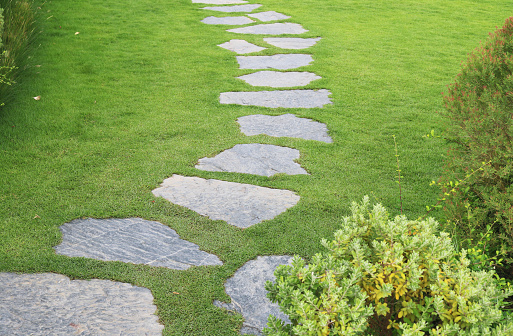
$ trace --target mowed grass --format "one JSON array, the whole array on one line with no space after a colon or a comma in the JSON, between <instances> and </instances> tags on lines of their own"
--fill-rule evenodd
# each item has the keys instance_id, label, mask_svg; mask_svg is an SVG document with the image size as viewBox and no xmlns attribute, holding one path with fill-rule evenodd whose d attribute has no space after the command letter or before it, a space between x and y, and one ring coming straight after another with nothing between
<instances>
[{"instance_id":1,"label":"mowed grass","mask_svg":"<svg viewBox=\"0 0 513 336\"><path fill-rule=\"evenodd\" d=\"M306 87L330 89L333 105L320 109L271 109L218 104L219 92L256 90L235 77L252 71L238 69L234 54L215 45L240 37L269 48L257 54L295 53L266 45L260 36L242 36L224 31L230 27L205 25L199 21L208 16L228 16L232 15L206 11L190 1L103 0L77 1L49 1L42 5L41 31L27 71L18 86L13 102L0 111L0 271L61 273L74 279L111 279L149 288L153 294L165 335L236 335L242 323L242 317L215 307L212 300L230 300L224 292L224 281L246 262L260 255L298 254L307 258L321 250L320 238L330 238L348 211L348 205L368 194L398 215L400 207L393 136L397 139L400 162L404 214L412 218L425 214L425 206L436 204L438 190L428 185L440 175L445 151L444 143L422 136L437 128L442 92L458 72L461 60L513 12L513 3L504 0L454 1L348 1L307 0L300 2L261 0L261 10L273 10L292 16L288 21L300 23L309 31L301 37L323 37L316 46L299 52L312 54L315 62L300 71L310 71L324 77ZM75 218L139 217L159 221L224 261L224 266L191 268L184 271L56 255L52 248L61 242L59 226ZM299 204L274 219L243 230L219 221L214 221L152 195L151 191L173 173L292 190L302 197ZM214 155L239 143L265 143L300 149L300 163L311 175L263 177L242 174L205 172L193 168L199 158ZM264 136L245 137L238 129L237 117L254 114L278 115L289 113L327 123L334 144Z\"/></svg>"}]
</instances>

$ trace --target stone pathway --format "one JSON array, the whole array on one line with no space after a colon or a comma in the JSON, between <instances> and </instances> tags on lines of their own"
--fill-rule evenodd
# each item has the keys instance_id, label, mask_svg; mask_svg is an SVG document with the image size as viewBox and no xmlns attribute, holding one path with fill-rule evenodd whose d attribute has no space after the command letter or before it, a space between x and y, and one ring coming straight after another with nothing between
<instances>
[{"instance_id":1,"label":"stone pathway","mask_svg":"<svg viewBox=\"0 0 513 336\"><path fill-rule=\"evenodd\" d=\"M226 31L241 34L271 35L294 34L301 34L308 31L298 24L292 23L274 23L270 24L263 24L240 28L235 28Z\"/></svg>"},{"instance_id":2,"label":"stone pathway","mask_svg":"<svg viewBox=\"0 0 513 336\"><path fill-rule=\"evenodd\" d=\"M287 87L304 86L309 84L310 82L321 78L321 77L309 72L287 72L265 71L262 71L254 73L237 77L238 78L253 86L262 86L278 88L281 87Z\"/></svg>"},{"instance_id":3,"label":"stone pathway","mask_svg":"<svg viewBox=\"0 0 513 336\"><path fill-rule=\"evenodd\" d=\"M257 4L251 5L253 4L250 4L246 5L237 5L233 6L215 7L205 7L201 9L216 11L229 13L236 12L251 12L256 9L262 6L262 5Z\"/></svg>"},{"instance_id":4,"label":"stone pathway","mask_svg":"<svg viewBox=\"0 0 513 336\"><path fill-rule=\"evenodd\" d=\"M278 69L282 70L293 69L300 67L307 66L313 61L312 55L302 54L277 54L279 55L265 56L236 56L236 59L239 64L239 69Z\"/></svg>"},{"instance_id":5,"label":"stone pathway","mask_svg":"<svg viewBox=\"0 0 513 336\"><path fill-rule=\"evenodd\" d=\"M261 51L267 49L267 48L257 46L244 40L242 40L234 39L227 42L217 45L225 49L235 52L239 54L244 54L256 52Z\"/></svg>"},{"instance_id":6,"label":"stone pathway","mask_svg":"<svg viewBox=\"0 0 513 336\"><path fill-rule=\"evenodd\" d=\"M220 17L210 16L200 21L206 24L217 25L242 25L252 23L256 21L250 19L249 18L244 16L234 17Z\"/></svg>"},{"instance_id":7,"label":"stone pathway","mask_svg":"<svg viewBox=\"0 0 513 336\"><path fill-rule=\"evenodd\" d=\"M259 106L271 108L310 108L323 107L324 105L331 104L331 101L329 97L330 93L328 90L323 89L319 90L298 90L276 91L239 92L231 92L221 93L220 98L220 104L231 104L251 106Z\"/></svg>"},{"instance_id":8,"label":"stone pathway","mask_svg":"<svg viewBox=\"0 0 513 336\"><path fill-rule=\"evenodd\" d=\"M316 44L321 38L287 38L284 37L280 38L264 38L263 41L277 47L284 49L303 49L308 48Z\"/></svg>"}]
</instances>

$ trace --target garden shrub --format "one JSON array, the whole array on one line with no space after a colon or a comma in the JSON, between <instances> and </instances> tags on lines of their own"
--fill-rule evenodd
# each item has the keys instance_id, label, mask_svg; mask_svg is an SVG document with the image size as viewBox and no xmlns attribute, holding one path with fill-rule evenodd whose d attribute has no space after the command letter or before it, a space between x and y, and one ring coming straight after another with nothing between
<instances>
[{"instance_id":1,"label":"garden shrub","mask_svg":"<svg viewBox=\"0 0 513 336\"><path fill-rule=\"evenodd\" d=\"M417 336L428 335L513 335L513 321L511 316L502 312L503 300L513 293L510 288L502 289L498 284L493 271L475 271L470 268L465 249L457 254L448 233L438 231L438 224L432 217L425 220L409 220L403 215L390 220L386 209L379 204L370 209L369 200L366 196L361 204L352 203L352 216L345 218L333 241L321 241L328 251L315 255L309 264L297 256L293 258L292 265L279 266L275 272L276 281L266 283L269 298L280 305L282 311L288 315L292 324L285 325L282 321L272 316L264 333L269 336L302 335L403 335Z\"/></svg>"}]
</instances>

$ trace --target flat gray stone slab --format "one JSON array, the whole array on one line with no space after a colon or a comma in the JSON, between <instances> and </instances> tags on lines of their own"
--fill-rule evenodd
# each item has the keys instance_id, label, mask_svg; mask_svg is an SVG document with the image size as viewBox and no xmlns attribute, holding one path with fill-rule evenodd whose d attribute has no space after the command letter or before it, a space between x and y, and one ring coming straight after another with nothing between
<instances>
[{"instance_id":1,"label":"flat gray stone slab","mask_svg":"<svg viewBox=\"0 0 513 336\"><path fill-rule=\"evenodd\" d=\"M208 180L196 177L186 177L174 174L172 177L164 180L160 187L152 191L154 195L162 197L173 203L186 207L202 215L207 216L213 220L223 220L232 225L243 228L271 219L293 206L299 201L300 197L292 191L266 188L258 186L216 180L212 179Z\"/></svg>"},{"instance_id":2,"label":"flat gray stone slab","mask_svg":"<svg viewBox=\"0 0 513 336\"><path fill-rule=\"evenodd\" d=\"M206 7L202 8L202 9L215 11L224 12L251 12L256 9L262 6L261 4L249 4L245 5L226 6Z\"/></svg>"},{"instance_id":3,"label":"flat gray stone slab","mask_svg":"<svg viewBox=\"0 0 513 336\"><path fill-rule=\"evenodd\" d=\"M268 43L274 46L285 49L304 49L312 46L316 44L321 38L287 38L264 38L263 40Z\"/></svg>"},{"instance_id":4,"label":"flat gray stone slab","mask_svg":"<svg viewBox=\"0 0 513 336\"><path fill-rule=\"evenodd\" d=\"M268 281L275 281L274 271L279 265L290 264L292 257L288 256L260 256L255 260L251 260L244 265L230 278L225 282L225 291L231 298L231 303L225 303L215 300L213 304L219 307L238 312L243 315L244 319L243 326L240 332L242 334L249 334L262 335L263 328L267 326L267 322L269 315L273 315L287 323L291 323L287 315L280 311L278 304L272 303L266 296L265 283Z\"/></svg>"},{"instance_id":5,"label":"flat gray stone slab","mask_svg":"<svg viewBox=\"0 0 513 336\"><path fill-rule=\"evenodd\" d=\"M244 54L256 52L261 51L266 49L268 48L261 47L243 40L237 39L233 39L229 41L219 45L218 46L223 48L237 53L238 54Z\"/></svg>"},{"instance_id":6,"label":"flat gray stone slab","mask_svg":"<svg viewBox=\"0 0 513 336\"><path fill-rule=\"evenodd\" d=\"M267 12L263 12L252 14L247 15L251 17L252 17L264 22L280 20L282 20L290 18L290 16L284 15L284 14L273 11L265 11Z\"/></svg>"},{"instance_id":7,"label":"flat gray stone slab","mask_svg":"<svg viewBox=\"0 0 513 336\"><path fill-rule=\"evenodd\" d=\"M278 69L283 70L296 68L309 65L313 60L312 56L307 54L276 54L278 55L266 56L236 56L237 61L240 69Z\"/></svg>"},{"instance_id":8,"label":"flat gray stone slab","mask_svg":"<svg viewBox=\"0 0 513 336\"><path fill-rule=\"evenodd\" d=\"M291 114L287 114L278 116L258 115L251 115L238 118L237 121L240 126L241 132L247 136L251 136L260 134L264 134L275 137L287 137L300 138L308 140L315 140L328 143L332 143L333 141L327 132L328 130L325 124L304 118L299 118Z\"/></svg>"},{"instance_id":9,"label":"flat gray stone slab","mask_svg":"<svg viewBox=\"0 0 513 336\"><path fill-rule=\"evenodd\" d=\"M244 34L272 35L293 34L301 34L308 31L299 24L295 23L275 23L271 24L266 24L254 25L249 27L245 27L226 30L229 32Z\"/></svg>"},{"instance_id":10,"label":"flat gray stone slab","mask_svg":"<svg viewBox=\"0 0 513 336\"><path fill-rule=\"evenodd\" d=\"M90 335L161 335L164 328L158 321L158 317L154 315L156 310L150 290L124 283L102 280L71 280L67 277L62 275L49 273L39 274L26 274L0 273L0 335L50 335L55 336Z\"/></svg>"},{"instance_id":11,"label":"flat gray stone slab","mask_svg":"<svg viewBox=\"0 0 513 336\"><path fill-rule=\"evenodd\" d=\"M211 16L201 20L202 23L214 25L243 25L251 23L255 21L248 18L244 16L232 17L217 17Z\"/></svg>"},{"instance_id":12,"label":"flat gray stone slab","mask_svg":"<svg viewBox=\"0 0 513 336\"><path fill-rule=\"evenodd\" d=\"M309 72L287 72L265 71L262 71L254 73L237 77L238 78L253 86L279 87L289 87L304 86L309 84L310 82L321 78L321 77Z\"/></svg>"},{"instance_id":13,"label":"flat gray stone slab","mask_svg":"<svg viewBox=\"0 0 513 336\"><path fill-rule=\"evenodd\" d=\"M84 257L107 261L120 261L130 263L165 267L173 269L184 270L192 266L223 265L218 257L200 250L196 244L180 239L176 232L163 224L138 218L118 219L90 219L77 219L65 224L60 227L63 237L63 242L54 248L57 254L73 257Z\"/></svg>"},{"instance_id":14,"label":"flat gray stone slab","mask_svg":"<svg viewBox=\"0 0 513 336\"><path fill-rule=\"evenodd\" d=\"M293 161L298 159L300 155L299 150L284 147L262 144L239 144L230 149L224 151L213 158L201 158L195 168L202 170L220 172L234 172L252 174L266 176L271 176L279 173L283 173L291 175L302 174L308 174L299 164Z\"/></svg>"},{"instance_id":15,"label":"flat gray stone slab","mask_svg":"<svg viewBox=\"0 0 513 336\"><path fill-rule=\"evenodd\" d=\"M220 94L220 104L233 104L249 106L259 106L273 108L308 108L323 107L324 105L332 103L328 96L332 93L325 89L319 90L296 90L274 91L242 92L226 92Z\"/></svg>"},{"instance_id":16,"label":"flat gray stone slab","mask_svg":"<svg viewBox=\"0 0 513 336\"><path fill-rule=\"evenodd\" d=\"M247 3L247 1L243 0L192 0L192 3L211 4L216 5L235 4Z\"/></svg>"}]
</instances>

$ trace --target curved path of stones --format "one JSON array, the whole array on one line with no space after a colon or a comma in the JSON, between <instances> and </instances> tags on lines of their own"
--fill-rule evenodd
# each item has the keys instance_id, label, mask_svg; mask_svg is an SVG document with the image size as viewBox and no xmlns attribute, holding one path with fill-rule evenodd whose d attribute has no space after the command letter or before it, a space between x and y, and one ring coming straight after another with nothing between
<instances>
[{"instance_id":1,"label":"curved path of stones","mask_svg":"<svg viewBox=\"0 0 513 336\"><path fill-rule=\"evenodd\" d=\"M111 281L99 280L71 280L65 276L53 274L24 274L0 273L0 335L72 335L161 335L163 328L154 313L153 297L148 289ZM176 232L163 224L138 218L118 219L90 219L72 221L61 226L63 242L54 248L56 253L72 257L84 257L107 261L118 261L184 270L192 266L223 265L218 257L200 250L196 244L180 239ZM271 219L295 205L301 198L293 192L212 179L173 175L152 191L154 195L190 209L213 220L223 220L232 225L243 228ZM290 263L291 256L266 256L249 261L234 274L225 284L226 293L231 297L231 303L213 302L216 306L241 313L245 319L241 333L261 335L269 314L288 320L266 297L264 285L267 280L273 280L273 272L278 265ZM308 174L296 161L301 153L295 149L265 144L238 144L212 158L200 158L196 169L217 172L232 172L270 176L280 173L289 174ZM204 24L245 26L227 30L236 34L271 35L299 35L307 31L299 23L281 22L291 17L273 11L255 12L262 5L250 4L243 0L192 0L193 3L215 5L202 10L226 13L237 13L237 16L209 16L202 20ZM310 72L281 72L310 65L314 60L310 54L294 53L268 56L235 56L240 69L253 69L258 71L238 77L253 87L294 88L305 86L322 77ZM324 124L288 114L278 116L254 115L240 117L237 121L243 134L248 136L264 134L274 137L291 137L332 143ZM249 105L271 108L313 108L331 104L329 90L282 90L220 93L220 104ZM242 39L233 39L218 46L240 55L244 55L264 50L267 44L280 48L297 50L309 48L317 43L321 38L277 37L264 37L261 46L250 43Z\"/></svg>"}]
</instances>

